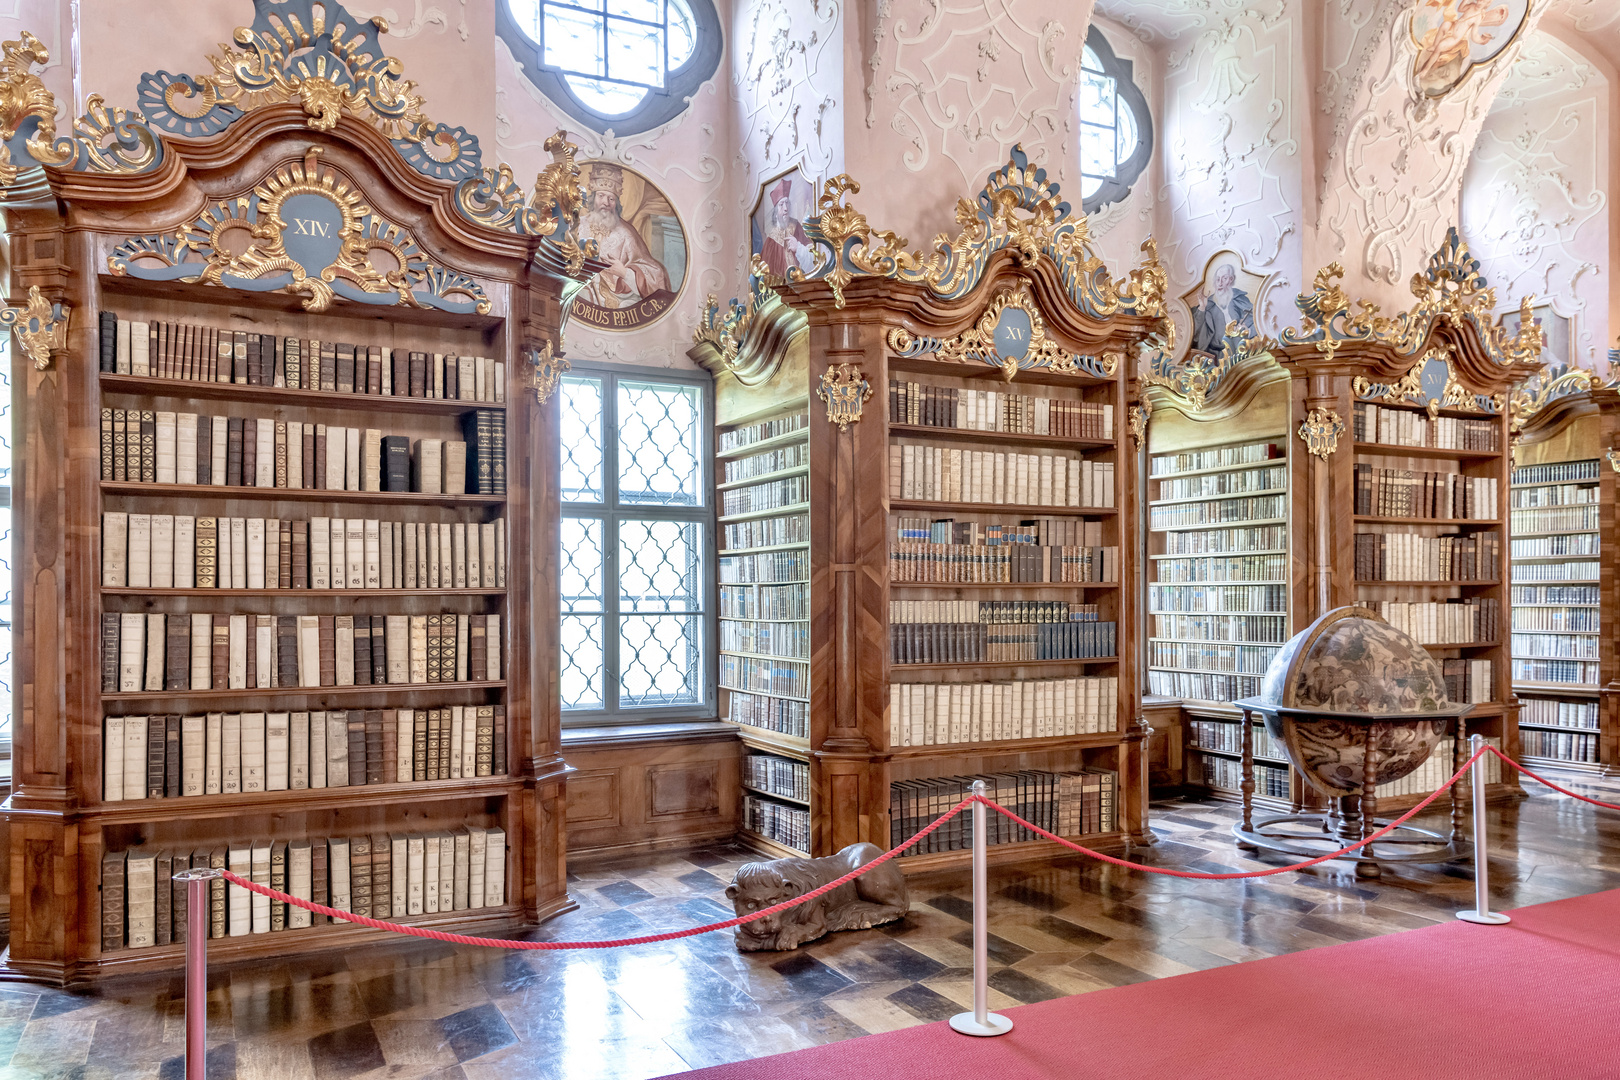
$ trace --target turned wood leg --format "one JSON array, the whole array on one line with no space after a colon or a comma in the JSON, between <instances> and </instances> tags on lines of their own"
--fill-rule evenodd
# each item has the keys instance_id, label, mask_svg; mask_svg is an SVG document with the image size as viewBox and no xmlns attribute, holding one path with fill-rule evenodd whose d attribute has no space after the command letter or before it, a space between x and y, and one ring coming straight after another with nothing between
<instances>
[{"instance_id":1,"label":"turned wood leg","mask_svg":"<svg viewBox=\"0 0 1620 1080\"><path fill-rule=\"evenodd\" d=\"M1253 733L1250 713L1245 710L1242 715L1241 733L1242 797L1242 829L1246 832L1253 832L1253 796L1255 791L1254 770ZM1245 848L1253 851L1253 845L1239 844Z\"/></svg>"},{"instance_id":2,"label":"turned wood leg","mask_svg":"<svg viewBox=\"0 0 1620 1080\"><path fill-rule=\"evenodd\" d=\"M1376 793L1377 775L1377 764L1375 754L1377 724L1368 723L1364 740L1364 762L1361 801L1361 839L1371 836L1376 830L1377 797ZM1380 877L1381 871L1375 862L1357 862L1357 875L1363 877ZM1361 851L1362 856L1369 857L1373 856L1373 845L1368 844Z\"/></svg>"},{"instance_id":3,"label":"turned wood leg","mask_svg":"<svg viewBox=\"0 0 1620 1080\"><path fill-rule=\"evenodd\" d=\"M1451 822L1451 843L1455 845L1462 841L1466 815L1464 793L1467 777L1451 786L1449 794ZM1452 768L1454 773L1461 767L1467 756L1467 742L1466 719L1459 716L1456 723L1456 732L1452 762Z\"/></svg>"}]
</instances>

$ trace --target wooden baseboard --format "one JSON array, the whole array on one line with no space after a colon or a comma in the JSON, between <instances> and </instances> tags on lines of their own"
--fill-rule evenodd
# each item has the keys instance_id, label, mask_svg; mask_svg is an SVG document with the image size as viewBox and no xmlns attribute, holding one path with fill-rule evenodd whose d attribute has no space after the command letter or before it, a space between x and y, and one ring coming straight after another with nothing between
<instances>
[{"instance_id":1,"label":"wooden baseboard","mask_svg":"<svg viewBox=\"0 0 1620 1080\"><path fill-rule=\"evenodd\" d=\"M570 841L568 851L568 863L597 861L630 855L690 850L733 839L736 835L734 829L728 826L720 829L639 840L620 844L577 847Z\"/></svg>"}]
</instances>

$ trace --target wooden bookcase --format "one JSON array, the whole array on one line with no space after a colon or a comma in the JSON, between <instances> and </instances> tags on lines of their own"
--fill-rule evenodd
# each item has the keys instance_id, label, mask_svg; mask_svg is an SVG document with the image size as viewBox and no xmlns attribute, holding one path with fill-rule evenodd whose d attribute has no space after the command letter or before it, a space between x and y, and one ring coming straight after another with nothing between
<instances>
[{"instance_id":1,"label":"wooden bookcase","mask_svg":"<svg viewBox=\"0 0 1620 1080\"><path fill-rule=\"evenodd\" d=\"M1022 772L1072 775L1091 770L1116 774L1115 825L1087 839L1103 847L1148 842L1137 654L1135 464L1126 423L1123 360L1162 325L1162 274L1153 258L1118 285L1041 231L1020 248L1015 236L1045 214L1051 231L1083 244L1054 186L1017 151L978 197L983 227L915 268L880 256L860 217L841 206L808 222L822 259L806 279L768 286L805 323L803 353L758 299L727 316L743 343L730 358L758 388L762 356L777 357L763 406L721 405L722 433L809 402L810 564L809 745L744 735L751 746L810 761L810 851L822 856L859 840L887 848L958 798L941 778ZM1119 549L1112 581L1060 579L992 580L985 563L993 525L1013 525L1028 539L1038 518L1043 538ZM1064 649L1056 639L1106 631L961 625L1014 612L1022 619L1090 614L1113 627L1115 648L1069 659L1035 659ZM1033 458L1037 487L1003 488L1001 502L978 501L968 483L976 453L981 485L995 453ZM1113 499L1059 500L1051 479L1041 506L1039 460L1060 458L1064 477L1113 469ZM956 523L959 538L981 542L933 550L921 541L895 547L901 518ZM1013 694L1049 695L1050 708L1010 735ZM908 872L960 865L969 857L966 847L905 856ZM956 581L917 581L920 558L956 555ZM1042 858L1060 849L1045 841L997 844L996 859ZM955 450L959 471L917 491L924 461L948 460ZM890 808L902 785L930 791L926 812L915 799L896 818ZM1090 684L1102 719L1085 732L1078 695ZM830 181L822 205L838 204L859 186L842 176ZM1062 705L1050 690L983 689L1065 679ZM985 725L1000 700L1003 726ZM932 702L929 726L916 700ZM969 547L980 568L968 580ZM956 701L955 742L947 718ZM1097 428L1075 427L1082 412Z\"/></svg>"},{"instance_id":2,"label":"wooden bookcase","mask_svg":"<svg viewBox=\"0 0 1620 1080\"><path fill-rule=\"evenodd\" d=\"M1616 608L1616 568L1620 553L1615 534L1616 446L1620 444L1620 390L1576 369L1514 396L1513 411L1515 437L1511 516L1513 554L1512 605L1513 688L1520 701L1521 750L1526 763L1599 771L1611 776L1620 770L1620 685L1611 612Z\"/></svg>"},{"instance_id":3,"label":"wooden bookcase","mask_svg":"<svg viewBox=\"0 0 1620 1080\"><path fill-rule=\"evenodd\" d=\"M263 5L255 24L237 32L243 63L260 63L274 85L250 100L232 84L203 116L121 114L132 130L119 149L104 150L96 133L77 132L68 161L13 160L25 170L6 194L14 301L30 291L58 305L66 336L41 345L24 334L13 366L24 469L18 480L18 704L10 830L12 927L7 970L57 982L181 965L183 944L102 951L102 855L140 847L189 853L246 841L430 833L476 824L505 830L505 889L500 904L407 918L421 925L478 933L528 926L567 908L562 827L564 769L557 738L557 452L554 343L574 277L587 271L569 237L579 195L571 147L557 139L556 162L538 181L536 202L478 159L476 141L427 120L392 70L377 86L406 94L394 102L363 97L325 114L302 104ZM104 481L98 420L103 409L162 410L352 426L418 438L462 439L461 419L476 403L100 373L100 314L125 318L496 359L504 365L504 402L475 405L504 413L506 490L500 495L417 494ZM456 705L501 705L507 713L504 776L117 801L103 800L103 720L109 716L253 711L427 709ZM503 677L462 682L103 693L100 632L103 613L206 613L274 615L499 614ZM101 515L119 511L296 519L363 516L409 522L505 522L506 583L496 588L322 590L103 588ZM215 960L284 956L387 938L379 931L338 923L212 940ZM322 20L303 11L308 46L327 48L339 28L381 57L377 28L328 3ZM362 63L345 44L339 63Z\"/></svg>"},{"instance_id":4,"label":"wooden bookcase","mask_svg":"<svg viewBox=\"0 0 1620 1080\"><path fill-rule=\"evenodd\" d=\"M1303 626L1327 610L1354 602L1374 607L1416 636L1441 663L1489 662L1488 678L1477 668L1476 703L1451 746L1460 760L1466 735L1480 733L1515 757L1519 751L1509 652L1509 394L1515 385L1540 369L1540 332L1524 314L1525 331L1513 336L1492 316L1496 298L1454 230L1411 285L1419 303L1389 320L1351 313L1349 301L1334 283L1337 267L1319 273L1314 291L1299 297L1302 328L1284 331L1276 354L1291 377L1296 434L1306 452L1291 455L1294 525L1296 625ZM1410 503L1367 504L1367 469L1397 470L1390 488L1398 493L1403 474L1441 473L1476 481L1466 517L1423 509L1421 479ZM1465 580L1445 580L1405 552L1405 545L1442 539L1497 552L1494 567L1484 572L1484 562L1462 569ZM1428 609L1389 609L1389 604L1472 605L1494 611L1494 633L1489 619L1447 635L1436 620L1461 617ZM1383 544L1387 562L1382 574L1358 564L1358 535L1361 545ZM1425 793L1380 794L1377 810L1387 813L1410 807ZM1496 798L1518 794L1517 774L1507 771L1489 790ZM1403 429L1363 429L1369 406ZM1358 508L1357 477L1364 486ZM1400 580L1387 580L1392 565Z\"/></svg>"},{"instance_id":5,"label":"wooden bookcase","mask_svg":"<svg viewBox=\"0 0 1620 1080\"><path fill-rule=\"evenodd\" d=\"M1272 658L1296 628L1290 617L1296 583L1291 548L1294 502L1290 488L1290 457L1304 451L1292 437L1290 375L1256 342L1233 341L1221 359L1195 353L1176 363L1159 358L1137 378L1146 423L1144 532L1147 550L1145 612L1146 693L1181 702L1185 784L1228 800L1241 795L1241 713L1228 703L1255 694ZM1257 724L1257 804L1277 809L1313 800L1280 748L1271 748Z\"/></svg>"}]
</instances>

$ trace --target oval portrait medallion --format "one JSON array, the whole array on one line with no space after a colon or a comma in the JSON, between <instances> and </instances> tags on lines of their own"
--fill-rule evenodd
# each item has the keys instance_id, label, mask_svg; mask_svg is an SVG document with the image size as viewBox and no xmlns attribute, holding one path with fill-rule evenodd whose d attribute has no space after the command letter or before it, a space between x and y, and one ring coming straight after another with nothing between
<instances>
[{"instance_id":1,"label":"oval portrait medallion","mask_svg":"<svg viewBox=\"0 0 1620 1080\"><path fill-rule=\"evenodd\" d=\"M607 265L573 299L572 318L600 330L627 331L649 326L672 308L687 274L687 241L671 201L645 177L618 164L597 161L582 163L582 174L588 197L580 218L581 238L597 240L599 256Z\"/></svg>"}]
</instances>

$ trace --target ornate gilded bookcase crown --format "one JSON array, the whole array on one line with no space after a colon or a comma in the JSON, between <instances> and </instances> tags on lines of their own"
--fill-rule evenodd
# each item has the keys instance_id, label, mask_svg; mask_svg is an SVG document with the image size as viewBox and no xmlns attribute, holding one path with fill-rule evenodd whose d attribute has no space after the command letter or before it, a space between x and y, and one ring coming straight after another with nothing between
<instances>
[{"instance_id":1,"label":"ornate gilded bookcase crown","mask_svg":"<svg viewBox=\"0 0 1620 1080\"><path fill-rule=\"evenodd\" d=\"M577 238L577 221L583 197L572 145L558 135L545 142L554 159L525 194L506 165L485 166L477 138L465 129L431 121L398 59L384 55L380 37L388 28L383 18L359 19L331 0L254 0L255 21L234 31L234 45L222 45L209 74L146 73L136 86L137 108L110 106L94 94L67 136L57 136L54 98L32 69L49 61L48 50L30 33L5 44L0 66L0 134L7 152L0 165L0 197L17 198L38 187L41 169L126 176L164 173L171 165L170 140L208 139L243 123L259 108L291 102L302 106L309 129L329 132L347 115L382 132L410 168L432 181L453 185L453 211L470 224L538 241L534 256L543 266L577 277L591 250ZM138 242L111 269L143 276L189 277L199 259L203 274L256 282L259 289L294 286L320 304L330 290L360 302L413 303L455 309L478 301L469 284L426 264L403 236L314 161L301 166L289 166L245 201L209 207L191 229ZM330 205L306 248L329 257L323 284L306 283L297 270L304 264L279 212L288 203L308 207L321 195ZM234 227L260 241L247 253L227 256L213 240ZM386 275L363 266L367 250L391 246L400 268ZM153 275L147 267L166 260L172 273Z\"/></svg>"}]
</instances>

